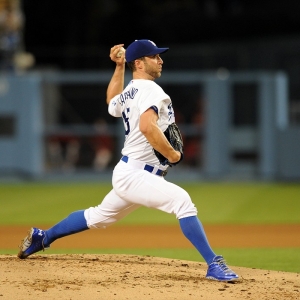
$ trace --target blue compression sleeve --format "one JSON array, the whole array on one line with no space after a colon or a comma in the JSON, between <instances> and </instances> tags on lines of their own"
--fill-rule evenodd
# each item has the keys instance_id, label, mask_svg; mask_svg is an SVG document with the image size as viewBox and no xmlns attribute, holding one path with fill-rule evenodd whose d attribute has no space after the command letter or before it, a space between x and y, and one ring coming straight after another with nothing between
<instances>
[{"instance_id":1,"label":"blue compression sleeve","mask_svg":"<svg viewBox=\"0 0 300 300\"><path fill-rule=\"evenodd\" d=\"M45 231L46 235L44 242L44 246L49 246L52 242L59 238L80 232L89 229L85 218L84 215L84 210L80 210L72 213L66 218L61 221L60 222L49 229Z\"/></svg>"},{"instance_id":2,"label":"blue compression sleeve","mask_svg":"<svg viewBox=\"0 0 300 300\"><path fill-rule=\"evenodd\" d=\"M186 237L195 247L199 252L208 264L210 264L216 255L211 248L208 241L203 227L197 216L191 216L193 217L188 217L180 219L179 221L181 229L183 233Z\"/></svg>"}]
</instances>

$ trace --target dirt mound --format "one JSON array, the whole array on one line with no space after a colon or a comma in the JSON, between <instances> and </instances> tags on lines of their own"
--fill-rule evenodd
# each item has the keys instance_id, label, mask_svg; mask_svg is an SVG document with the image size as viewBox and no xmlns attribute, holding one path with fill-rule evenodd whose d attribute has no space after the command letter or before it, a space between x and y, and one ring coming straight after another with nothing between
<instances>
[{"instance_id":1,"label":"dirt mound","mask_svg":"<svg viewBox=\"0 0 300 300\"><path fill-rule=\"evenodd\" d=\"M241 276L241 281L234 283L208 281L205 277L207 266L203 263L144 256L116 255L53 255L34 255L25 260L21 260L11 255L0 255L0 300L12 299L16 300L23 299L113 299L117 300L128 299L150 299L175 300L212 299L216 300L239 299L271 299L275 300L288 299L300 299L300 274L294 273L262 270L237 267L230 267Z\"/></svg>"}]
</instances>

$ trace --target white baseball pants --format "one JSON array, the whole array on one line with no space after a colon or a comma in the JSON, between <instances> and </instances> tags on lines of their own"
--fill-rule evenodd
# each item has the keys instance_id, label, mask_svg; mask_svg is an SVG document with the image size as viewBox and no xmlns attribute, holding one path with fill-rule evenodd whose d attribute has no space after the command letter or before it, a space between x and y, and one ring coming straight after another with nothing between
<instances>
[{"instance_id":1,"label":"white baseball pants","mask_svg":"<svg viewBox=\"0 0 300 300\"><path fill-rule=\"evenodd\" d=\"M165 180L164 177L150 173L134 164L127 163L120 161L116 166L114 170L112 179L113 189L106 195L101 204L95 207L91 207L85 210L84 214L89 228L105 228L121 219L139 207L142 206L158 209L167 213L172 213L179 219L197 215L197 210L189 195L185 190L178 186Z\"/></svg>"}]
</instances>

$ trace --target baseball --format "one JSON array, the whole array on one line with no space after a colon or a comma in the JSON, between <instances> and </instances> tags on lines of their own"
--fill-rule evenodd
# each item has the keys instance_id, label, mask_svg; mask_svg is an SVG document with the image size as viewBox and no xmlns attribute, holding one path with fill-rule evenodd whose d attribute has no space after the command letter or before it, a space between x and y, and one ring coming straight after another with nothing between
<instances>
[{"instance_id":1,"label":"baseball","mask_svg":"<svg viewBox=\"0 0 300 300\"><path fill-rule=\"evenodd\" d=\"M125 54L125 50L122 46L119 50L119 51L116 56L119 57L121 57L124 52Z\"/></svg>"}]
</instances>

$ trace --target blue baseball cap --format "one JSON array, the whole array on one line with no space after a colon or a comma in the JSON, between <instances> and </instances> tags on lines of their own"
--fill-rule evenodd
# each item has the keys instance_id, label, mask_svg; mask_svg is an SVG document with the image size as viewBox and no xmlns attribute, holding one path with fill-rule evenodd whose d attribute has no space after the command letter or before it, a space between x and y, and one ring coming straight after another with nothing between
<instances>
[{"instance_id":1,"label":"blue baseball cap","mask_svg":"<svg viewBox=\"0 0 300 300\"><path fill-rule=\"evenodd\" d=\"M149 56L163 53L169 50L169 48L158 48L155 43L149 40L143 39L141 40L136 40L127 47L125 54L125 58L127 62L130 62L142 57L147 56Z\"/></svg>"}]
</instances>

